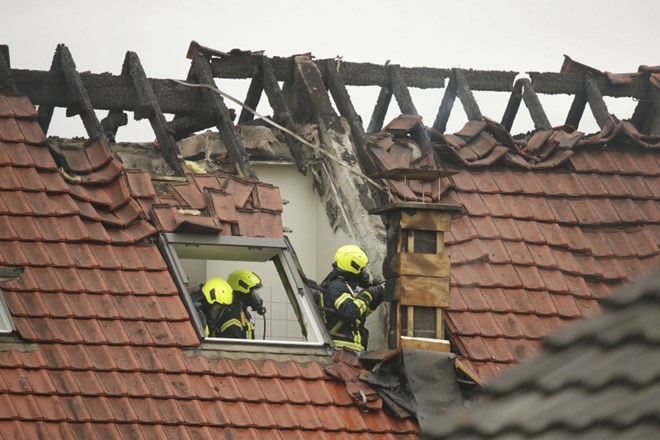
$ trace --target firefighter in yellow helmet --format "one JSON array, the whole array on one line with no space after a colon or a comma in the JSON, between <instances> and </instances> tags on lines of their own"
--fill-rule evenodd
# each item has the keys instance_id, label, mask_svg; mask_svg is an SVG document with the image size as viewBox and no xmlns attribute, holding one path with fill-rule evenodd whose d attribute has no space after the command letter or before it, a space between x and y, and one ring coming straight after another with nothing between
<instances>
[{"instance_id":1,"label":"firefighter in yellow helmet","mask_svg":"<svg viewBox=\"0 0 660 440\"><path fill-rule=\"evenodd\" d=\"M266 314L266 308L258 292L262 285L260 277L255 273L248 270L242 269L234 271L228 275L227 281L233 290L235 298L241 305L241 321L242 319L246 339L254 339L254 330L255 326L252 320L252 316L248 308L262 316Z\"/></svg>"},{"instance_id":2,"label":"firefighter in yellow helmet","mask_svg":"<svg viewBox=\"0 0 660 440\"><path fill-rule=\"evenodd\" d=\"M371 282L366 269L368 258L366 254L358 245L344 245L337 250L334 257L333 268L321 284L323 291L320 297L321 314L336 347L359 351L367 350L369 333L365 326L366 318L382 303L385 287L384 282Z\"/></svg>"},{"instance_id":3,"label":"firefighter in yellow helmet","mask_svg":"<svg viewBox=\"0 0 660 440\"><path fill-rule=\"evenodd\" d=\"M240 317L241 307L238 301L234 301L234 295L231 286L224 280L218 277L212 277L199 287L196 291L192 293L192 299L205 328L207 337L238 338L244 338L244 329Z\"/></svg>"}]
</instances>

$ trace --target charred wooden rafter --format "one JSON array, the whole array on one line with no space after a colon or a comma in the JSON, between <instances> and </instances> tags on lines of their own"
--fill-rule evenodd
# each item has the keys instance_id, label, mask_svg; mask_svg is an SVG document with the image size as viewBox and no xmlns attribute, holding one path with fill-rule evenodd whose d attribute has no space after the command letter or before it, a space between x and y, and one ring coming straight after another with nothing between
<instances>
[{"instance_id":1,"label":"charred wooden rafter","mask_svg":"<svg viewBox=\"0 0 660 440\"><path fill-rule=\"evenodd\" d=\"M392 91L402 113L413 115L418 115L417 111L413 103L407 86L401 74L401 68L397 65L389 66L391 70L391 85ZM411 130L410 135L417 143L423 152L427 152L431 150L431 144L429 135L426 129L422 124L418 124Z\"/></svg>"},{"instance_id":2,"label":"charred wooden rafter","mask_svg":"<svg viewBox=\"0 0 660 440\"><path fill-rule=\"evenodd\" d=\"M551 129L551 125L543 108L534 87L529 79L525 78L521 78L516 81L501 123L507 131L510 131L522 99L528 109L536 129L546 130Z\"/></svg>"},{"instance_id":3,"label":"charred wooden rafter","mask_svg":"<svg viewBox=\"0 0 660 440\"><path fill-rule=\"evenodd\" d=\"M17 94L18 90L15 82L13 78L10 63L9 51L7 45L0 45L0 92L8 94Z\"/></svg>"},{"instance_id":4,"label":"charred wooden rafter","mask_svg":"<svg viewBox=\"0 0 660 440\"><path fill-rule=\"evenodd\" d=\"M269 60L267 57L262 57L261 69L262 77L262 84L270 105L273 110L273 117L276 122L290 129L294 129L294 124L292 116L275 75ZM303 145L299 140L287 133L284 133L299 171L305 174L308 166L305 156Z\"/></svg>"},{"instance_id":5,"label":"charred wooden rafter","mask_svg":"<svg viewBox=\"0 0 660 440\"><path fill-rule=\"evenodd\" d=\"M502 120L504 126L510 130L521 102L524 100L537 128L550 126L536 94L567 94L576 96L566 120L567 124L577 127L588 102L600 126L608 115L603 96L630 97L639 101L632 121L642 133L657 134L660 129L660 99L656 90L650 86L648 75L635 75L628 84L611 84L604 75L530 72L528 83L514 83L517 72L504 71L462 70L462 80L468 91L494 91L511 92L511 98ZM93 112L88 109L107 110L113 115L119 112L131 111L139 113L141 109L132 82L125 77L108 74L77 73L67 48L59 46L50 71L39 71L11 69L8 62L8 50L4 50L5 72L0 71L0 85L8 94L14 85L16 92L26 95L39 108L41 125L47 130L54 107L66 107L69 115L80 114L88 131L95 135L108 127L98 129ZM346 86L381 86L381 92L366 132L376 132L382 128L387 109L394 93L403 113L413 108L412 101L406 98L407 88L444 88L446 80L455 77L454 69L419 67L409 68L397 66L392 76L392 66L342 61L336 80ZM266 57L252 53L212 53L205 49L197 52L210 64L211 78L253 79L246 99L249 106L255 108L262 92L266 92L280 122L284 122L275 107L278 103L272 97L279 88L278 82L289 82L293 80L294 62L292 57ZM145 79L162 113L175 114L174 120L168 124L168 129L177 139L192 132L213 126L215 113L209 110L202 94L169 79ZM466 106L469 119L476 117L476 107ZM252 118L247 111L243 111L238 122L246 122ZM270 80L264 76L263 67L264 60L269 64ZM444 116L439 113L433 127L441 127ZM448 90L444 99L447 103L456 97ZM352 131L354 136L360 131L353 121ZM112 128L121 125L121 119L114 119ZM318 60L317 64L322 65L329 60ZM271 83L270 89L266 89L265 80ZM352 120L348 114L343 115Z\"/></svg>"},{"instance_id":6,"label":"charred wooden rafter","mask_svg":"<svg viewBox=\"0 0 660 440\"><path fill-rule=\"evenodd\" d=\"M57 48L55 56L59 58L59 66L69 92L74 96L74 100L67 108L66 113L67 117L79 115L90 139L97 139L104 134L102 127L95 113L94 109L87 92L82 82L80 75L76 70L76 66L69 50L65 45L60 44Z\"/></svg>"},{"instance_id":7,"label":"charred wooden rafter","mask_svg":"<svg viewBox=\"0 0 660 440\"><path fill-rule=\"evenodd\" d=\"M385 85L382 85L373 111L367 131L369 133L377 133L382 129L384 122L392 97L392 91L390 86L391 82L389 76ZM385 62L385 66L389 65L390 61Z\"/></svg>"},{"instance_id":8,"label":"charred wooden rafter","mask_svg":"<svg viewBox=\"0 0 660 440\"><path fill-rule=\"evenodd\" d=\"M137 107L134 112L134 117L137 121L146 117L149 121L155 134L164 157L167 162L177 175L183 176L184 172L181 166L179 149L175 141L169 131L167 122L161 110L157 99L151 85L148 81L137 54L130 51L126 53L124 64L122 70L122 75L129 77L133 83L135 95L137 100Z\"/></svg>"},{"instance_id":9,"label":"charred wooden rafter","mask_svg":"<svg viewBox=\"0 0 660 440\"><path fill-rule=\"evenodd\" d=\"M221 95L213 90L217 90L213 77L211 67L203 55L199 54L192 62L193 70L198 82L206 87L199 88L204 99L205 107L210 109L217 121L217 129L231 159L234 164L235 164L238 175L256 178L256 174L252 168L250 159L231 119L227 108Z\"/></svg>"},{"instance_id":10,"label":"charred wooden rafter","mask_svg":"<svg viewBox=\"0 0 660 440\"><path fill-rule=\"evenodd\" d=\"M480 120L484 119L472 92L465 78L463 71L455 68L444 95L434 123L433 128L439 132L444 133L456 97L458 96L468 117L470 121Z\"/></svg>"}]
</instances>

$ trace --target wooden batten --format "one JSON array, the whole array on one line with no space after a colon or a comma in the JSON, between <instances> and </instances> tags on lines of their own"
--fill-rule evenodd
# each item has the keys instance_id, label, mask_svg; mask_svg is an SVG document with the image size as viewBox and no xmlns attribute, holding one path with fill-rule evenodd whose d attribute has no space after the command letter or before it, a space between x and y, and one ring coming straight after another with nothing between
<instances>
[{"instance_id":1,"label":"wooden batten","mask_svg":"<svg viewBox=\"0 0 660 440\"><path fill-rule=\"evenodd\" d=\"M431 351L444 352L450 352L450 342L444 339L420 338L416 337L400 336L401 348L415 349Z\"/></svg>"}]
</instances>

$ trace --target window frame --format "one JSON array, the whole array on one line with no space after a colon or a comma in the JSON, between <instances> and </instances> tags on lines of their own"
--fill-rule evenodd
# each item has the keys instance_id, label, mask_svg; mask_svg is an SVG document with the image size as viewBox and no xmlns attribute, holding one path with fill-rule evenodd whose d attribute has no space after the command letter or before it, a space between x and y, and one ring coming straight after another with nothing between
<instances>
[{"instance_id":1,"label":"window frame","mask_svg":"<svg viewBox=\"0 0 660 440\"><path fill-rule=\"evenodd\" d=\"M309 287L303 280L299 263L287 239L229 236L215 235L211 236L181 233L160 233L158 237L158 246L166 261L170 272L200 340L205 344L220 343L224 346L237 345L244 348L283 347L291 350L300 348L313 350L319 348L325 353L332 348L332 343L318 310ZM272 261L286 291L290 303L296 313L301 330L308 340L301 341L219 338L206 337L205 330L194 306L189 291L189 281L180 258L223 261L222 253L231 254L232 258L223 258L227 261L245 261L261 262Z\"/></svg>"},{"instance_id":2,"label":"window frame","mask_svg":"<svg viewBox=\"0 0 660 440\"><path fill-rule=\"evenodd\" d=\"M0 325L0 335L8 335L17 331L14 321L8 306L4 297L4 292L0 286L0 323L6 322L7 326L6 328L2 325ZM20 268L0 267L0 284L6 281L20 277L24 271Z\"/></svg>"}]
</instances>

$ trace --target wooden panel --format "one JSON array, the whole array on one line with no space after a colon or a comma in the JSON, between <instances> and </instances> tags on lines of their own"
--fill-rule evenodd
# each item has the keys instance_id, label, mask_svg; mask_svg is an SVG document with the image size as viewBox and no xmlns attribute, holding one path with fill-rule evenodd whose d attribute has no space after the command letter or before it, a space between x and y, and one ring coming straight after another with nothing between
<instances>
[{"instance_id":1,"label":"wooden panel","mask_svg":"<svg viewBox=\"0 0 660 440\"><path fill-rule=\"evenodd\" d=\"M403 336L401 338L401 348L416 349L430 351L446 352L450 352L450 345L449 341L442 339L418 338Z\"/></svg>"},{"instance_id":2,"label":"wooden panel","mask_svg":"<svg viewBox=\"0 0 660 440\"><path fill-rule=\"evenodd\" d=\"M429 211L421 210L417 211L405 210L401 212L400 224L402 229L411 229L433 231L450 231L451 214L447 212Z\"/></svg>"},{"instance_id":3,"label":"wooden panel","mask_svg":"<svg viewBox=\"0 0 660 440\"><path fill-rule=\"evenodd\" d=\"M448 277L450 272L450 260L448 256L441 254L427 254L405 253L399 253L390 260L389 268L393 271L395 276L406 275L438 277Z\"/></svg>"},{"instance_id":4,"label":"wooden panel","mask_svg":"<svg viewBox=\"0 0 660 440\"><path fill-rule=\"evenodd\" d=\"M403 305L410 305L428 307L449 307L450 302L449 281L449 277L400 276L396 279L396 283L394 289L394 299L399 301Z\"/></svg>"}]
</instances>

